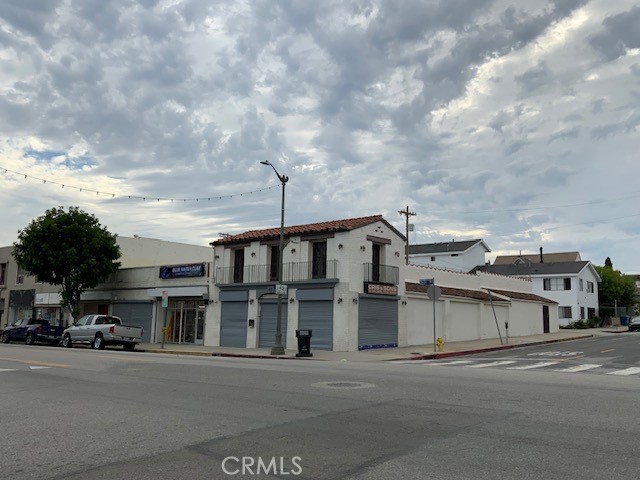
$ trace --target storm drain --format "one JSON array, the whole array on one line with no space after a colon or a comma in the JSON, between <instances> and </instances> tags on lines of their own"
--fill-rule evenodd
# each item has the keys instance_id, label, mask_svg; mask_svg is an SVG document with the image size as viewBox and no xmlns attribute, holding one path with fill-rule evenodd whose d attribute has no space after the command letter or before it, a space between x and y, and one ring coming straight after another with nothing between
<instances>
[{"instance_id":1,"label":"storm drain","mask_svg":"<svg viewBox=\"0 0 640 480\"><path fill-rule=\"evenodd\" d=\"M333 381L335 382L321 382L312 384L311 386L322 388L347 389L357 389L372 388L376 386L375 384L362 382Z\"/></svg>"}]
</instances>

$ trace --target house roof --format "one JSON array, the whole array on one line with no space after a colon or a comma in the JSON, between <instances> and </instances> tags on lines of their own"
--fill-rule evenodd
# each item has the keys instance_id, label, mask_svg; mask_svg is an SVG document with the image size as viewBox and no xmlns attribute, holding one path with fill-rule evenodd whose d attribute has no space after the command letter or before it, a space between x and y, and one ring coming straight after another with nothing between
<instances>
[{"instance_id":1,"label":"house roof","mask_svg":"<svg viewBox=\"0 0 640 480\"><path fill-rule=\"evenodd\" d=\"M492 292L514 299L532 301L544 303L550 303L557 304L558 302L532 293L503 290L491 289L491 293Z\"/></svg>"},{"instance_id":2,"label":"house roof","mask_svg":"<svg viewBox=\"0 0 640 480\"><path fill-rule=\"evenodd\" d=\"M550 275L573 274L578 274L591 263L588 261L579 261L577 262L536 263L526 264L483 265L473 268L472 273L482 271L496 274L509 276Z\"/></svg>"},{"instance_id":3,"label":"house roof","mask_svg":"<svg viewBox=\"0 0 640 480\"><path fill-rule=\"evenodd\" d=\"M580 253L576 251L569 252L543 253L543 259L544 263L572 262L581 261ZM540 263L540 253L527 253L529 254L513 255L498 255L494 261L494 265L512 264L519 258L520 258L531 263Z\"/></svg>"},{"instance_id":4,"label":"house roof","mask_svg":"<svg viewBox=\"0 0 640 480\"><path fill-rule=\"evenodd\" d=\"M477 244L482 243L488 253L491 251L487 246L482 239L473 239L471 240L455 241L424 244L409 245L409 254L426 254L449 253L460 253L465 251Z\"/></svg>"},{"instance_id":5,"label":"house roof","mask_svg":"<svg viewBox=\"0 0 640 480\"><path fill-rule=\"evenodd\" d=\"M380 221L384 223L395 233L404 240L406 238L402 234L384 219L382 215L372 215L374 216L361 217L330 221L292 226L286 226L284 230L285 237L343 232L349 231L369 225ZM244 243L254 241L274 239L279 238L280 232L280 227L265 229L248 231L243 233L222 238L209 243L213 245Z\"/></svg>"},{"instance_id":6,"label":"house roof","mask_svg":"<svg viewBox=\"0 0 640 480\"><path fill-rule=\"evenodd\" d=\"M440 286L442 295L467 298L483 301L506 302L508 301L494 295L490 296L488 292L480 290L474 290ZM429 286L415 283L405 282L405 288L407 292L413 292L426 293Z\"/></svg>"}]
</instances>

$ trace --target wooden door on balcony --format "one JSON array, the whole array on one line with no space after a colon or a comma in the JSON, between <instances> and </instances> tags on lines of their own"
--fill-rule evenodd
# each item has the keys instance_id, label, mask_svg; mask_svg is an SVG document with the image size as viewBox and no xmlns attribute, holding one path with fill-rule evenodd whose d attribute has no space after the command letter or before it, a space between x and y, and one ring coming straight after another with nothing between
<instances>
[{"instance_id":1,"label":"wooden door on balcony","mask_svg":"<svg viewBox=\"0 0 640 480\"><path fill-rule=\"evenodd\" d=\"M326 241L322 242L314 242L312 245L312 278L315 279L322 278L326 278L327 268L327 245Z\"/></svg>"},{"instance_id":2,"label":"wooden door on balcony","mask_svg":"<svg viewBox=\"0 0 640 480\"><path fill-rule=\"evenodd\" d=\"M233 276L233 283L243 283L244 261L244 249L238 249L234 251Z\"/></svg>"},{"instance_id":3,"label":"wooden door on balcony","mask_svg":"<svg viewBox=\"0 0 640 480\"><path fill-rule=\"evenodd\" d=\"M381 248L381 244L372 243L372 264L371 277L371 281L376 282L380 282L380 266Z\"/></svg>"}]
</instances>

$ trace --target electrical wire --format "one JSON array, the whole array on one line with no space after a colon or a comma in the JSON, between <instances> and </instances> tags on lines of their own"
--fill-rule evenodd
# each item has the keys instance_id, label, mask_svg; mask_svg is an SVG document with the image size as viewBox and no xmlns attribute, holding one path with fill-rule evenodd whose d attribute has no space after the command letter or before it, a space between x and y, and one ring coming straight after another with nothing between
<instances>
[{"instance_id":1,"label":"electrical wire","mask_svg":"<svg viewBox=\"0 0 640 480\"><path fill-rule=\"evenodd\" d=\"M0 171L4 171L5 176L7 174L15 175L47 184L57 185L64 189L65 188L76 190L83 192L95 193L96 195L114 198L123 198L147 201L147 200L159 202L183 202L181 203L218 200L245 196L270 190L278 187L280 185L273 185L256 190L232 194L207 196L188 198L172 198L144 195L127 195L110 192L100 191L89 188L66 184L42 178L16 171L0 166Z\"/></svg>"}]
</instances>

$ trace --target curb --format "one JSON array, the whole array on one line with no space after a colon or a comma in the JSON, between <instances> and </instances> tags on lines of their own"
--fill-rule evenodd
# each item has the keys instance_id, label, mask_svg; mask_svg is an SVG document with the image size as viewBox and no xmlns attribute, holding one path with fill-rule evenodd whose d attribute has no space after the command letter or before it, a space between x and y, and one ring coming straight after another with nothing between
<instances>
[{"instance_id":1,"label":"curb","mask_svg":"<svg viewBox=\"0 0 640 480\"><path fill-rule=\"evenodd\" d=\"M180 351L176 350L150 349L139 349L137 352L179 355L193 356L212 357L242 358L268 359L291 360L299 359L294 356L274 356L258 354L225 353L215 352Z\"/></svg>"},{"instance_id":2,"label":"curb","mask_svg":"<svg viewBox=\"0 0 640 480\"><path fill-rule=\"evenodd\" d=\"M408 358L401 358L388 361L401 360L419 360L438 359L461 356L476 354L502 350L507 350L524 347L548 344L571 341L585 339L594 337L593 333L588 335L584 335L559 339L555 339L540 341L530 342L514 345L505 345L460 351L436 353L421 355Z\"/></svg>"}]
</instances>

